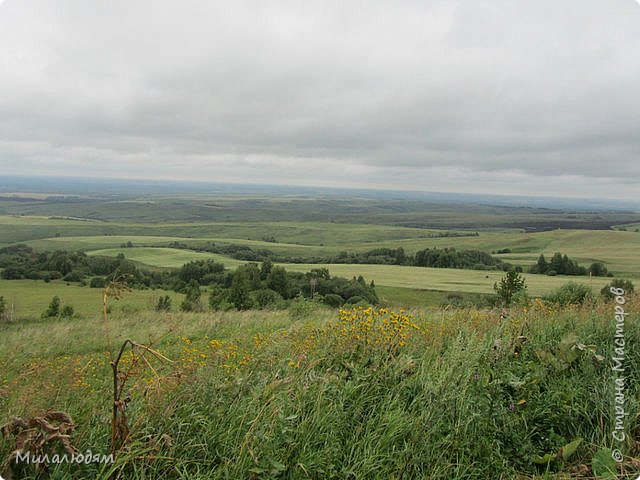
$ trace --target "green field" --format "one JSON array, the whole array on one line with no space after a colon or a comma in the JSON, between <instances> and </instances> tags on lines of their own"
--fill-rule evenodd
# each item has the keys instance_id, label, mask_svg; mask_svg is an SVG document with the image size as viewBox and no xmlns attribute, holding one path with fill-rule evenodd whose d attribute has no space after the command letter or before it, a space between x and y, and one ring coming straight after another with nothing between
<instances>
[{"instance_id":1,"label":"green field","mask_svg":"<svg viewBox=\"0 0 640 480\"><path fill-rule=\"evenodd\" d=\"M505 274L500 271L487 271L383 265L347 264L280 264L289 270L305 272L315 268L328 268L331 275L349 278L361 275L368 281L373 280L376 285L401 288L444 291L453 292L492 293L494 284ZM122 252L128 259L155 267L177 267L190 260L211 259L221 262L229 268L234 268L239 264L247 263L220 255L167 248L135 248L96 250L89 254L115 256ZM610 278L557 276L551 277L543 275L524 274L531 295L545 294L570 281L584 283L598 290L610 282Z\"/></svg>"},{"instance_id":2,"label":"green field","mask_svg":"<svg viewBox=\"0 0 640 480\"><path fill-rule=\"evenodd\" d=\"M479 228L479 236L447 237L432 237L442 231L384 225L323 223L319 222L261 222L219 223L205 222L149 224L29 217L0 216L0 244L24 242L39 250L94 250L119 247L130 240L135 246L165 246L175 241L191 245L213 242L217 244L241 244L257 249L268 249L277 254L299 257L335 255L343 251L361 251L381 247L403 247L408 254L426 248L480 249L489 253L509 247L513 253L502 256L507 261L530 264L542 253L549 257L559 251L587 265L595 261L603 261L614 274L640 279L640 234L633 231L605 230L554 230L537 233L525 233L513 230L490 231ZM264 242L265 237L273 237L277 242Z\"/></svg>"},{"instance_id":3,"label":"green field","mask_svg":"<svg viewBox=\"0 0 640 480\"><path fill-rule=\"evenodd\" d=\"M246 263L226 256L204 252L198 252L171 248L155 247L157 248L136 247L131 248L94 250L87 253L90 255L111 256L116 256L121 253L128 259L142 264L156 267L173 268L178 268L190 261L203 260L212 260L223 263L229 268L234 268L238 265Z\"/></svg>"},{"instance_id":4,"label":"green field","mask_svg":"<svg viewBox=\"0 0 640 480\"><path fill-rule=\"evenodd\" d=\"M0 280L0 295L5 298L10 316L21 319L37 319L45 311L53 296L60 297L62 304L72 305L77 315L86 318L92 318L102 312L103 290L99 289L78 286L77 284L67 284L61 281L53 281L49 283L33 280ZM152 309L160 295L169 295L176 306L183 296L174 292L159 290L137 290L127 295L123 300L114 301L114 310L132 314Z\"/></svg>"},{"instance_id":5,"label":"green field","mask_svg":"<svg viewBox=\"0 0 640 480\"><path fill-rule=\"evenodd\" d=\"M24 242L40 251L64 249L85 251L92 255L116 256L121 253L138 264L158 268L176 268L191 260L213 259L233 268L244 262L220 255L166 247L173 242L196 246L211 242L217 245L245 245L255 249L269 250L279 255L301 258L336 255L343 251L356 252L382 247L403 247L408 254L426 248L478 249L491 253L507 247L512 253L498 255L503 260L526 267L534 263L541 252L549 259L557 250L586 266L595 261L603 262L616 276L640 280L640 234L633 231L605 230L554 230L536 233L527 233L513 229L498 231L479 228L478 235L438 237L443 231L390 225L352 224L325 222L165 222L157 224L102 221L89 219L12 216L0 216L0 240L5 244ZM377 265L346 265L284 264L286 268L296 271L307 271L313 268L328 267L332 275L350 277L361 275L382 287L393 289L395 299L388 298L389 303L398 304L400 300L419 305L441 303L444 292L491 293L494 283L502 276L501 272ZM569 281L585 283L597 291L610 279L600 278L526 275L530 295L543 295ZM134 248L120 248L126 242L132 242ZM277 241L264 241L268 236Z\"/></svg>"}]
</instances>

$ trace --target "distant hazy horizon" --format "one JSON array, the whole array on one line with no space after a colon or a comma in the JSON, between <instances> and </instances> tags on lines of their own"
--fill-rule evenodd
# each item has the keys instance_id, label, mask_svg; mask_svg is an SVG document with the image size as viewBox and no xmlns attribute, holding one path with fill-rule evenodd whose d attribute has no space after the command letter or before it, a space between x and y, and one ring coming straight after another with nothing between
<instances>
[{"instance_id":1,"label":"distant hazy horizon","mask_svg":"<svg viewBox=\"0 0 640 480\"><path fill-rule=\"evenodd\" d=\"M487 194L471 192L403 190L358 187L342 188L334 186L312 185L295 185L242 182L219 182L188 180L188 181L145 178L132 179L124 178L83 177L0 175L0 195L15 193L40 193L101 196L110 195L120 195L129 196L163 194L228 195L232 194L247 195L322 195L348 197L393 198L447 204L462 203L520 207L536 207L556 209L589 210L617 210L640 211L640 200L622 200L607 198L592 198L567 196Z\"/></svg>"}]
</instances>

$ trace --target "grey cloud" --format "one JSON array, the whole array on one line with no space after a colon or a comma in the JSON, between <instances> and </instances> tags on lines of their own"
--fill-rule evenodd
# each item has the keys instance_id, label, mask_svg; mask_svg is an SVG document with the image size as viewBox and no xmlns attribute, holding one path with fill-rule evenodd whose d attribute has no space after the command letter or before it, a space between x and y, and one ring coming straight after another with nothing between
<instances>
[{"instance_id":1,"label":"grey cloud","mask_svg":"<svg viewBox=\"0 0 640 480\"><path fill-rule=\"evenodd\" d=\"M603 195L637 197L640 174L639 96L640 64L640 6L633 0L543 0L447 0L404 2L309 1L303 2L113 1L109 2L6 0L0 10L0 173L42 172L74 175L80 167L85 174L174 177L199 178L210 174L218 179L373 186L505 192L519 181L518 192L590 195L596 188Z\"/></svg>"}]
</instances>

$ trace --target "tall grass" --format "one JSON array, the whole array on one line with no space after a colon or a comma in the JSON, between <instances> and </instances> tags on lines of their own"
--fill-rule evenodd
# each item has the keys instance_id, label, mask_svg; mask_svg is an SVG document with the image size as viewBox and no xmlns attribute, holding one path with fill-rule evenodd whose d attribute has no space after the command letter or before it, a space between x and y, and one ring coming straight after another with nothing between
<instances>
[{"instance_id":1,"label":"tall grass","mask_svg":"<svg viewBox=\"0 0 640 480\"><path fill-rule=\"evenodd\" d=\"M112 332L142 341L161 332L172 330L157 348L176 363L155 378L140 372L130 393L132 400L128 410L133 433L131 444L113 465L51 466L52 478L116 478L139 479L168 478L374 478L481 479L588 476L592 457L601 447L611 447L613 376L608 360L612 353L614 325L611 305L600 304L562 309L537 302L528 307L514 308L505 316L502 311L469 309L409 312L363 309L338 312L318 311L312 318L294 321L284 312L258 312L170 315L141 314L136 319L112 318ZM106 453L109 442L109 369L104 338L87 336L91 325L77 325L76 341L60 349L46 347L46 338L65 343L58 330L69 332L69 323L50 324L47 337L34 326L10 325L1 333L15 353L1 352L8 368L2 373L5 395L0 397L0 418L54 406L70 412L78 425L77 448ZM631 300L626 327L628 436L622 474L631 477L638 452L638 375L640 364L640 330L637 313L640 302ZM579 437L583 440L574 454L565 459L555 453ZM8 442L2 443L2 454L8 454Z\"/></svg>"}]
</instances>

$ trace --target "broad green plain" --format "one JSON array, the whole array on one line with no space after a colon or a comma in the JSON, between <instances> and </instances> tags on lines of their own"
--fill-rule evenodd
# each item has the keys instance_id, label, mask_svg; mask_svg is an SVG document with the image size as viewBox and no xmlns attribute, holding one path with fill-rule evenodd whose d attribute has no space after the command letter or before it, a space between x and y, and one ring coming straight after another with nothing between
<instances>
[{"instance_id":1,"label":"broad green plain","mask_svg":"<svg viewBox=\"0 0 640 480\"><path fill-rule=\"evenodd\" d=\"M302 196L261 197L257 196L164 196L102 200L90 197L65 197L22 194L15 199L5 196L0 200L0 247L24 242L38 251L81 250L90 255L116 256L121 253L138 264L152 268L176 268L191 260L213 259L232 269L245 262L222 255L188 250L211 242L217 245L244 245L256 250L270 250L276 255L302 259L335 256L343 252L360 252L382 247L393 248L402 247L409 255L426 248L476 249L494 254L505 261L528 268L542 252L548 259L558 251L586 266L602 261L615 276L640 280L640 233L623 225L637 226L638 214L616 212L582 213L537 209L470 205L446 206L427 203ZM332 275L351 277L361 275L381 288L410 303L423 304L422 298L441 299L443 292L489 293L503 272L378 265L290 263L283 266L297 272L326 266ZM610 281L606 278L525 275L530 294L542 295L569 281L584 283L597 290ZM31 282L28 290L37 305L29 315L41 310L40 291L53 290L53 286ZM594 228L603 223L615 228L602 229L550 228L540 231L526 225L586 225ZM26 286L16 282L11 293L8 282L0 283L0 294L18 295L14 290L27 294ZM188 248L169 248L175 242ZM507 248L511 253L495 254ZM81 287L61 285L72 290ZM121 248L129 242L133 248Z\"/></svg>"}]
</instances>

